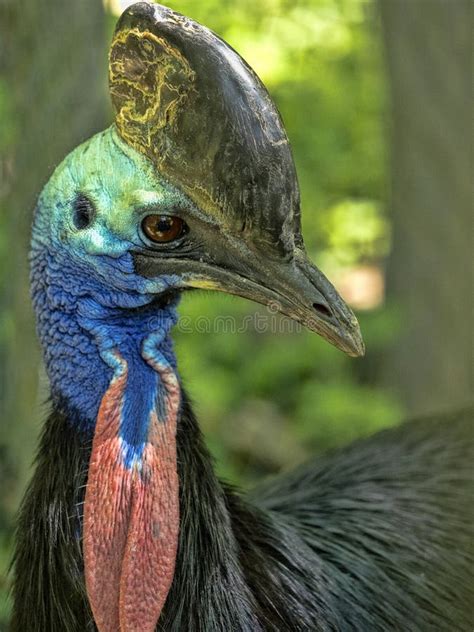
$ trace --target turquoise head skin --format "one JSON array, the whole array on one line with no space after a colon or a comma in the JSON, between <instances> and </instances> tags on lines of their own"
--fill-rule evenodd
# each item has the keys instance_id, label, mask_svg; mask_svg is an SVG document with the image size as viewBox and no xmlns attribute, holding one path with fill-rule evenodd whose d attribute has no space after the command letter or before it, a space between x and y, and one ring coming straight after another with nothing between
<instances>
[{"instance_id":1,"label":"turquoise head skin","mask_svg":"<svg viewBox=\"0 0 474 632\"><path fill-rule=\"evenodd\" d=\"M175 207L186 207L191 204L185 197L170 185L159 178L149 161L123 141L113 126L99 133L71 152L57 168L41 194L35 215L32 240L33 261L37 250L44 248L67 254L77 265L86 264L103 279L103 256L109 258L109 264L125 255L132 249L142 249L147 245L140 233L140 221L149 212L166 213ZM74 221L74 203L79 193L91 199L95 208L94 216L88 226L81 228ZM141 282L137 277L131 287L126 283L122 286L123 279L108 278L107 287L115 287L119 291L128 289L143 294L155 293L157 289L155 283Z\"/></svg>"},{"instance_id":2,"label":"turquoise head skin","mask_svg":"<svg viewBox=\"0 0 474 632\"><path fill-rule=\"evenodd\" d=\"M169 296L160 309L156 308L156 297L180 285L180 277L168 273L149 280L135 273L131 252L144 250L148 245L141 229L142 218L151 213L166 214L175 208L186 209L191 203L168 184L158 179L146 158L125 144L112 126L75 149L57 168L39 198L33 225L31 257L31 286L39 336L42 343L47 371L50 380L53 401L67 410L68 417L84 430L93 429L101 399L109 384L113 373L109 351L116 348L137 369L130 372L130 393L136 380L141 383L140 394L150 390L149 396L130 403L133 407L150 406L156 379L152 371L141 359L141 347L144 337L154 331L161 331L163 352L174 367L175 361L168 332L176 320L177 295ZM91 203L86 217L78 196L85 196Z\"/></svg>"}]
</instances>

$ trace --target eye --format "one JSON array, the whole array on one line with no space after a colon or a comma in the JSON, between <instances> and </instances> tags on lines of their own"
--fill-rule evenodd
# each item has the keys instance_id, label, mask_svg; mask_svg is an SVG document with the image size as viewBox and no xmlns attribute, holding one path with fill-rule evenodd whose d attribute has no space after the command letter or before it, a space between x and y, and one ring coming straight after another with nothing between
<instances>
[{"instance_id":1,"label":"eye","mask_svg":"<svg viewBox=\"0 0 474 632\"><path fill-rule=\"evenodd\" d=\"M76 228L80 230L87 228L91 223L95 214L95 207L93 202L88 197L83 194L78 194L74 202L73 211L73 222Z\"/></svg>"},{"instance_id":2,"label":"eye","mask_svg":"<svg viewBox=\"0 0 474 632\"><path fill-rule=\"evenodd\" d=\"M173 241L182 236L187 230L187 224L180 218L176 216L152 214L145 217L142 222L142 229L147 238L156 243L165 243Z\"/></svg>"}]
</instances>

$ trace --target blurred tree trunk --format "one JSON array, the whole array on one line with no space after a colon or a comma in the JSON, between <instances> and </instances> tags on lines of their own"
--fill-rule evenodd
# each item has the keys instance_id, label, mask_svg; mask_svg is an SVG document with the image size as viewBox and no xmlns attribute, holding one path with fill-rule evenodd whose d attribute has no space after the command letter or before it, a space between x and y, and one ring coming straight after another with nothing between
<instances>
[{"instance_id":1,"label":"blurred tree trunk","mask_svg":"<svg viewBox=\"0 0 474 632\"><path fill-rule=\"evenodd\" d=\"M104 126L106 115L106 36L104 15L101 0L21 2L17 0L1 0L0 5L0 97L3 101L2 117L9 142L1 148L0 229L5 237L0 266L2 330L1 361L0 462L4 463L0 476L0 511L10 516L20 496L31 462L33 449L44 410L38 403L39 350L35 339L33 317L29 299L27 257L31 218L36 198L53 169L74 146Z\"/></svg>"},{"instance_id":2,"label":"blurred tree trunk","mask_svg":"<svg viewBox=\"0 0 474 632\"><path fill-rule=\"evenodd\" d=\"M473 298L472 115L472 0L380 0L392 97L393 118L392 139L392 213L394 225L393 251L388 268L388 299L401 308L403 333L388 359L388 381L398 387L409 413L425 413L463 405L473 397Z\"/></svg>"}]
</instances>

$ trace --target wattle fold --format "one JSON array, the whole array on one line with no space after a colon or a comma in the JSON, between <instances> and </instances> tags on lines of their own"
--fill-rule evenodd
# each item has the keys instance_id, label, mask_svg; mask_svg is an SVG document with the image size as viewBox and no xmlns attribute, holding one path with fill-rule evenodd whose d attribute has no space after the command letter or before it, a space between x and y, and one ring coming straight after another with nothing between
<instances>
[{"instance_id":1,"label":"wattle fold","mask_svg":"<svg viewBox=\"0 0 474 632\"><path fill-rule=\"evenodd\" d=\"M159 383L163 389L165 404L159 418L154 407L149 413L146 441L135 458L129 459L129 448L120 433L123 405L128 369L125 361L115 352L115 359L119 368L102 400L97 420L90 461L85 499L83 543L87 592L96 624L100 632L153 632L169 591L173 579L179 531L179 490L176 459L176 422L179 403L179 387L175 373L168 367L150 358L146 359L159 373Z\"/></svg>"}]
</instances>

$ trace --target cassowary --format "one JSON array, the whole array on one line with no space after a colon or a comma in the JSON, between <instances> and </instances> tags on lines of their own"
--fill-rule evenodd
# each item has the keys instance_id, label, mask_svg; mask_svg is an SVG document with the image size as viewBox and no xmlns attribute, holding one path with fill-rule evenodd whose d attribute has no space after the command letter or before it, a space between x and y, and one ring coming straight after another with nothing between
<instances>
[{"instance_id":1,"label":"cassowary","mask_svg":"<svg viewBox=\"0 0 474 632\"><path fill-rule=\"evenodd\" d=\"M387 631L472 630L471 601L472 414L467 412L445 420L413 423L360 442L258 488L246 498L218 480L178 374L171 338L180 293L187 288L215 289L273 305L352 356L364 353L357 321L330 283L306 257L300 227L299 193L291 151L279 115L263 85L238 54L206 28L161 6L141 2L129 8L119 21L110 51L110 90L116 113L115 124L74 150L56 170L40 196L34 218L31 253L32 296L51 389L51 412L44 428L35 472L20 511L14 565L12 632L130 632Z\"/></svg>"}]
</instances>

